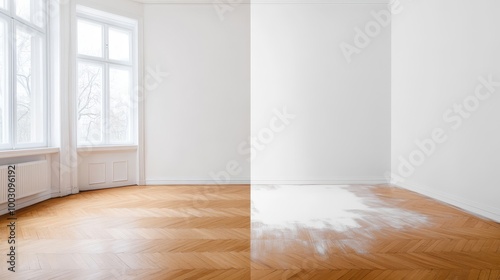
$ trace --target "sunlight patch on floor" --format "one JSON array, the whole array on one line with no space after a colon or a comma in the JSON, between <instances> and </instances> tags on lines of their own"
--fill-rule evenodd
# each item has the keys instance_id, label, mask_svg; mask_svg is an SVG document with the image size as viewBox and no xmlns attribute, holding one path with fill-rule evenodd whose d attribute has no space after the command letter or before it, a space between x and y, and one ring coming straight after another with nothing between
<instances>
[{"instance_id":1,"label":"sunlight patch on floor","mask_svg":"<svg viewBox=\"0 0 500 280\"><path fill-rule=\"evenodd\" d=\"M362 252L368 241L378 232L384 229L403 229L409 227L420 226L428 223L428 219L425 215L402 208L381 199L373 192L371 186L321 185L261 185L252 187L251 193L252 213L252 240L283 240L283 244L266 242L266 246L273 245L268 249L280 251L279 247L288 242L311 247L318 254L323 255L328 253L332 240L341 234L342 245L357 252ZM291 240L305 240L307 244L294 242Z\"/></svg>"}]
</instances>

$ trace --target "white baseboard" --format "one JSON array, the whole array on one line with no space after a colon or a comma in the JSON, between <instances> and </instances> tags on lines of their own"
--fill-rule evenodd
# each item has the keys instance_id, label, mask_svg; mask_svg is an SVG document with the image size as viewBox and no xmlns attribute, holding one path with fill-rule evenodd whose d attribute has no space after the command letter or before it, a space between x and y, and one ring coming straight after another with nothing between
<instances>
[{"instance_id":1,"label":"white baseboard","mask_svg":"<svg viewBox=\"0 0 500 280\"><path fill-rule=\"evenodd\" d=\"M110 184L105 186L100 185L96 186L82 186L79 188L79 192L86 191L100 190L103 189L115 188L126 187L135 186L139 185L134 183L124 184L119 182L119 183Z\"/></svg>"},{"instance_id":2,"label":"white baseboard","mask_svg":"<svg viewBox=\"0 0 500 280\"><path fill-rule=\"evenodd\" d=\"M337 178L322 180L266 180L252 179L251 182L254 185L372 185L385 184L389 183L385 177L354 177L352 178Z\"/></svg>"},{"instance_id":3,"label":"white baseboard","mask_svg":"<svg viewBox=\"0 0 500 280\"><path fill-rule=\"evenodd\" d=\"M235 185L244 184L267 185L361 185L366 185L387 184L388 182L385 177L358 177L356 178L340 178L324 180L265 180L244 179L232 180L222 183L218 183L212 179L181 180L165 179L167 180L146 180L146 185Z\"/></svg>"},{"instance_id":4,"label":"white baseboard","mask_svg":"<svg viewBox=\"0 0 500 280\"><path fill-rule=\"evenodd\" d=\"M481 216L495 221L500 223L500 208L486 206L480 203L446 193L438 191L428 186L407 181L403 183L399 182L396 186L416 192L432 198L452 205L462 209L475 215Z\"/></svg>"},{"instance_id":5,"label":"white baseboard","mask_svg":"<svg viewBox=\"0 0 500 280\"><path fill-rule=\"evenodd\" d=\"M218 183L215 181L211 179L207 179L203 180L146 180L146 185L200 185L245 185L250 184L250 180L232 180L222 183Z\"/></svg>"},{"instance_id":6,"label":"white baseboard","mask_svg":"<svg viewBox=\"0 0 500 280\"><path fill-rule=\"evenodd\" d=\"M45 192L43 193L42 193L23 198L16 201L16 208L15 206L16 211L41 202L47 200L51 199L53 197L51 193L49 192ZM3 203L0 207L0 215L3 215L8 213L7 203Z\"/></svg>"},{"instance_id":7,"label":"white baseboard","mask_svg":"<svg viewBox=\"0 0 500 280\"><path fill-rule=\"evenodd\" d=\"M69 196L70 195L74 194L75 193L71 190L66 190L62 192L57 192L52 194L52 198L61 197Z\"/></svg>"}]
</instances>

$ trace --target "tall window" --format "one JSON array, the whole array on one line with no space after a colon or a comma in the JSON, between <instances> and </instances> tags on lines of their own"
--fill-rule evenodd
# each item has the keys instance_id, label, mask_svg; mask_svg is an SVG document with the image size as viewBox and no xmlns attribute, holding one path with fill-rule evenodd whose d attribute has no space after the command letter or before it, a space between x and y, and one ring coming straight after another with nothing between
<instances>
[{"instance_id":1,"label":"tall window","mask_svg":"<svg viewBox=\"0 0 500 280\"><path fill-rule=\"evenodd\" d=\"M135 144L135 119L134 92L133 88L136 78L136 23L130 20L100 12L95 13L79 8L77 23L77 101L78 146L114 145Z\"/></svg>"},{"instance_id":2,"label":"tall window","mask_svg":"<svg viewBox=\"0 0 500 280\"><path fill-rule=\"evenodd\" d=\"M0 0L0 150L11 149L42 147L47 146L47 86L46 82L47 64L47 31L46 0Z\"/></svg>"}]
</instances>

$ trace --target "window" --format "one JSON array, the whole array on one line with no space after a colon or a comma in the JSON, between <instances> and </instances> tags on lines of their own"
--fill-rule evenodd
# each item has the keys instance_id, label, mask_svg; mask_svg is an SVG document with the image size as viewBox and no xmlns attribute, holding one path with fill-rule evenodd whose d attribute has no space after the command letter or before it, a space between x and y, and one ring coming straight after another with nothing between
<instances>
[{"instance_id":1,"label":"window","mask_svg":"<svg viewBox=\"0 0 500 280\"><path fill-rule=\"evenodd\" d=\"M0 150L10 149L31 148L47 146L47 83L47 31L46 0L0 0Z\"/></svg>"},{"instance_id":2,"label":"window","mask_svg":"<svg viewBox=\"0 0 500 280\"><path fill-rule=\"evenodd\" d=\"M136 25L135 21L84 8L79 8L77 20L77 91L76 101L77 105L78 140L78 146L97 146L134 144L136 136L135 120L136 112L133 101L136 93L133 89L136 79L136 63L135 59L136 33Z\"/></svg>"}]
</instances>

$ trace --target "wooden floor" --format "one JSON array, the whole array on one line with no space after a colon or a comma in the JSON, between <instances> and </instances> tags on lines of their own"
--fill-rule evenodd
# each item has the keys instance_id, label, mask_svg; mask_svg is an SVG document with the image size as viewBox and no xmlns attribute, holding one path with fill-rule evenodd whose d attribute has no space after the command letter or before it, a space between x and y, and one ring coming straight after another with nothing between
<instances>
[{"instance_id":1,"label":"wooden floor","mask_svg":"<svg viewBox=\"0 0 500 280\"><path fill-rule=\"evenodd\" d=\"M263 186L252 188L252 279L496 279L500 279L500 224L478 218L446 205L405 190L384 186L305 186L301 187L287 186Z\"/></svg>"},{"instance_id":2,"label":"wooden floor","mask_svg":"<svg viewBox=\"0 0 500 280\"><path fill-rule=\"evenodd\" d=\"M7 273L7 265L3 259L0 263L0 279L250 279L250 190L248 186L214 187L171 186L167 187L132 187L86 192L73 196L47 201L18 212L17 230L19 267L16 273ZM7 254L6 215L2 219L0 247L2 257Z\"/></svg>"},{"instance_id":3,"label":"wooden floor","mask_svg":"<svg viewBox=\"0 0 500 280\"><path fill-rule=\"evenodd\" d=\"M1 216L0 243L0 279L496 279L500 279L500 224L476 217L454 208L408 191L386 186L252 186L170 186L166 187L131 187L87 192L59 199L55 199L18 211L16 226L17 262L16 273L7 272L7 216Z\"/></svg>"}]
</instances>

